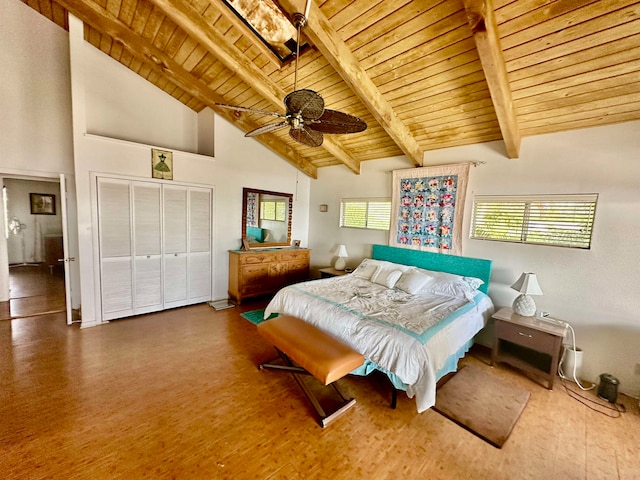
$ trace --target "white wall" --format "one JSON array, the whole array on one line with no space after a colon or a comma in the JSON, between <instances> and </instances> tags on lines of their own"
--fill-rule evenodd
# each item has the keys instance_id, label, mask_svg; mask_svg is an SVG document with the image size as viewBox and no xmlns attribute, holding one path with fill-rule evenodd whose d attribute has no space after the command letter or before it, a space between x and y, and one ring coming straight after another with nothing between
<instances>
[{"instance_id":1,"label":"white wall","mask_svg":"<svg viewBox=\"0 0 640 480\"><path fill-rule=\"evenodd\" d=\"M86 132L92 134L194 153L198 153L198 115L168 94L157 88L141 88L142 79L135 73L94 48L86 48L94 53L85 55L82 59L83 64L86 125Z\"/></svg>"},{"instance_id":2,"label":"white wall","mask_svg":"<svg viewBox=\"0 0 640 480\"><path fill-rule=\"evenodd\" d=\"M13 174L57 177L57 173L73 173L71 125L71 107L67 32L45 18L23 3L17 0L5 0L0 3L0 30L2 34L0 45L0 161L0 172Z\"/></svg>"},{"instance_id":3,"label":"white wall","mask_svg":"<svg viewBox=\"0 0 640 480\"><path fill-rule=\"evenodd\" d=\"M640 233L640 121L526 138L522 142L520 159L510 160L500 155L501 145L493 143L426 152L426 165L483 160L487 164L471 168L465 212L463 255L494 260L490 295L497 306L510 306L517 293L509 288L523 271L535 271L545 295L535 298L538 308L568 322L575 328L578 346L584 350L583 377L594 382L601 373L612 373L621 381L620 390L635 395L640 394L640 374L636 373L636 365L640 363L640 267L638 248ZM468 238L473 194L506 194L582 193L599 193L591 250L584 250L472 240ZM321 168L318 180L312 184L310 220L310 234L313 266L327 266L333 258L330 252L335 243L345 243L350 253L348 264L354 266L369 253L372 243L387 244L387 234L338 228L339 197L370 196L391 196L391 169L411 168L403 157L364 163L361 176L349 175L343 167ZM329 204L329 213L319 213L319 204Z\"/></svg>"}]
</instances>

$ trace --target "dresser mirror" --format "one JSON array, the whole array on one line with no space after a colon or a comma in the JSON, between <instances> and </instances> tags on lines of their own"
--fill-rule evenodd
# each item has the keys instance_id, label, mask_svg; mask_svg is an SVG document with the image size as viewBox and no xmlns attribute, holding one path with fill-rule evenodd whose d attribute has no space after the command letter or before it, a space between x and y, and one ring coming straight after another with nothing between
<instances>
[{"instance_id":1,"label":"dresser mirror","mask_svg":"<svg viewBox=\"0 0 640 480\"><path fill-rule=\"evenodd\" d=\"M242 239L247 241L251 249L275 246L288 246L291 242L291 230L293 194L247 188L243 188L242 227Z\"/></svg>"}]
</instances>

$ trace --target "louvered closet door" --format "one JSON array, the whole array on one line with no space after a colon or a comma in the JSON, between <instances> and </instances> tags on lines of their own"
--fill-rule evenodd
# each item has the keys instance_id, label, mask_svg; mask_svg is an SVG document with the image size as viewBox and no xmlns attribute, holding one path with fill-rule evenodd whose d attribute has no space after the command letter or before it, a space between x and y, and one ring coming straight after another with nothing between
<instances>
[{"instance_id":1,"label":"louvered closet door","mask_svg":"<svg viewBox=\"0 0 640 480\"><path fill-rule=\"evenodd\" d=\"M188 262L187 255L187 195L188 191L186 187L163 185L163 251L164 273L163 277L164 285L164 308L171 308L186 305L188 300L187 289L187 266Z\"/></svg>"},{"instance_id":2,"label":"louvered closet door","mask_svg":"<svg viewBox=\"0 0 640 480\"><path fill-rule=\"evenodd\" d=\"M135 286L134 302L136 314L146 313L163 309L162 280L161 223L161 185L157 183L143 182L132 182L133 198L134 250L135 254L134 273Z\"/></svg>"},{"instance_id":3,"label":"louvered closet door","mask_svg":"<svg viewBox=\"0 0 640 480\"><path fill-rule=\"evenodd\" d=\"M101 278L101 294L103 319L108 320L133 314L132 263L130 182L113 179L98 179L98 219Z\"/></svg>"},{"instance_id":4,"label":"louvered closet door","mask_svg":"<svg viewBox=\"0 0 640 480\"><path fill-rule=\"evenodd\" d=\"M211 190L191 187L189 191L189 261L188 265L189 271L189 303L199 303L211 300L211 235Z\"/></svg>"}]
</instances>

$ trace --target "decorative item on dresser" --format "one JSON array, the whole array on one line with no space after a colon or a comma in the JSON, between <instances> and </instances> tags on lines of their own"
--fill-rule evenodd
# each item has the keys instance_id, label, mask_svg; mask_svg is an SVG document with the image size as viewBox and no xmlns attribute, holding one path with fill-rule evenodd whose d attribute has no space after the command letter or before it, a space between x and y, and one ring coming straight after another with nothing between
<instances>
[{"instance_id":1,"label":"decorative item on dresser","mask_svg":"<svg viewBox=\"0 0 640 480\"><path fill-rule=\"evenodd\" d=\"M273 293L286 285L307 280L309 275L310 250L303 248L283 248L279 249L255 250L248 251L229 250L229 279L228 292L230 299L239 305L246 298L269 294Z\"/></svg>"},{"instance_id":2,"label":"decorative item on dresser","mask_svg":"<svg viewBox=\"0 0 640 480\"><path fill-rule=\"evenodd\" d=\"M548 388L552 390L555 377L557 373L562 343L567 331L567 327L564 323L547 317L523 316L516 313L510 308L502 307L492 317L495 321L495 336L492 354L492 364L499 362L507 363L527 373L540 376L548 382Z\"/></svg>"}]
</instances>

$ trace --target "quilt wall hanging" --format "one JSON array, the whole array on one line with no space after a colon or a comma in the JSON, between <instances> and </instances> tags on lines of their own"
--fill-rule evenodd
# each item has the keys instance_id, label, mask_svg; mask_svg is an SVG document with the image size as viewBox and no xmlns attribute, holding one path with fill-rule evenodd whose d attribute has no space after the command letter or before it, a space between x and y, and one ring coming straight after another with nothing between
<instances>
[{"instance_id":1,"label":"quilt wall hanging","mask_svg":"<svg viewBox=\"0 0 640 480\"><path fill-rule=\"evenodd\" d=\"M391 223L389 241L389 245L439 253L448 253L461 255L462 249L461 232L469 170L469 163L435 166L393 171Z\"/></svg>"}]
</instances>

